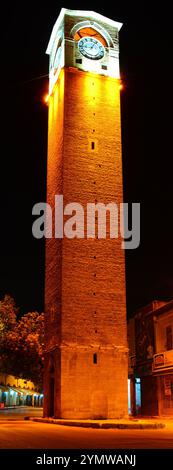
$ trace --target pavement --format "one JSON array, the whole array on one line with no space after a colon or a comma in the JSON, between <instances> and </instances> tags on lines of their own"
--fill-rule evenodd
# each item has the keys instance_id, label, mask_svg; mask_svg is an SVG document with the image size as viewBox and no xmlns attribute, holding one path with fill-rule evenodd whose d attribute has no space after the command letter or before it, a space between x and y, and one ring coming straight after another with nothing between
<instances>
[{"instance_id":1,"label":"pavement","mask_svg":"<svg viewBox=\"0 0 173 470\"><path fill-rule=\"evenodd\" d=\"M78 420L58 419L52 418L34 417L29 419L35 422L51 424L73 427L87 428L100 429L161 429L165 427L165 422L161 420L156 418L138 419L131 418L114 420L113 419L109 420Z\"/></svg>"},{"instance_id":2,"label":"pavement","mask_svg":"<svg viewBox=\"0 0 173 470\"><path fill-rule=\"evenodd\" d=\"M42 418L43 409L39 408L25 407L15 408L17 409L0 410L0 449L83 449L173 449L173 419L165 418L147 417L146 419L138 418L130 418L126 420L93 421L54 420L55 423L51 422ZM134 425L123 427L122 425L130 424ZM159 427L160 422L165 427ZM142 427L143 423L146 427ZM148 428L147 424L151 425ZM112 427L107 428L107 425ZM158 425L153 427L152 425Z\"/></svg>"},{"instance_id":3,"label":"pavement","mask_svg":"<svg viewBox=\"0 0 173 470\"><path fill-rule=\"evenodd\" d=\"M54 455L56 455L55 449L67 449L70 455L69 449L112 449L116 453L115 449L173 449L173 426L167 426L161 429L98 429L56 425L49 423L36 422L29 420L23 420L18 421L0 421L0 449L44 449L49 456L47 449L54 449ZM37 455L43 455L38 452ZM85 453L82 450L81 454Z\"/></svg>"},{"instance_id":4,"label":"pavement","mask_svg":"<svg viewBox=\"0 0 173 470\"><path fill-rule=\"evenodd\" d=\"M33 407L21 406L19 407L7 407L0 410L0 421L20 421L22 420L29 421L29 420L40 423L44 423L63 426L75 427L82 428L105 429L161 429L165 427L167 420L157 417L148 417L144 418L140 417L130 417L126 419L108 420L83 420L62 419L48 418L43 418L43 409L39 407Z\"/></svg>"},{"instance_id":5,"label":"pavement","mask_svg":"<svg viewBox=\"0 0 173 470\"><path fill-rule=\"evenodd\" d=\"M43 412L43 408L39 407L18 406L14 407L5 407L4 409L0 409L0 422L3 421L22 421L27 417L42 417Z\"/></svg>"}]
</instances>

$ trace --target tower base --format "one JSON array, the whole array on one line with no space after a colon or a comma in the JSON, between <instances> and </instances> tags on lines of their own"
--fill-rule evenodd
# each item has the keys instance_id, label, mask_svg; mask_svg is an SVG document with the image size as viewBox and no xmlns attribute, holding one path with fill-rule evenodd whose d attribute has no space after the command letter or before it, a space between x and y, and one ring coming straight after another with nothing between
<instances>
[{"instance_id":1,"label":"tower base","mask_svg":"<svg viewBox=\"0 0 173 470\"><path fill-rule=\"evenodd\" d=\"M44 417L51 417L69 419L107 419L122 418L128 416L127 391L127 351L119 348L102 348L98 350L86 347L70 347L64 346L55 350L45 356L44 411Z\"/></svg>"}]
</instances>

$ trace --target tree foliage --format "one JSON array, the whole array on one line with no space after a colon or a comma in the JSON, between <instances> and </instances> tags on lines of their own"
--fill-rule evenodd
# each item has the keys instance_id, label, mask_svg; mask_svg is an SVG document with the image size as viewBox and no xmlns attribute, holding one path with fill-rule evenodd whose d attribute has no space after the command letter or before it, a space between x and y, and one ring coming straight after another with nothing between
<instances>
[{"instance_id":1,"label":"tree foliage","mask_svg":"<svg viewBox=\"0 0 173 470\"><path fill-rule=\"evenodd\" d=\"M17 307L16 307L14 299L10 296L9 295L5 295L4 299L0 301L0 338L3 337L4 333L14 328L16 324L16 319L18 311Z\"/></svg>"},{"instance_id":2,"label":"tree foliage","mask_svg":"<svg viewBox=\"0 0 173 470\"><path fill-rule=\"evenodd\" d=\"M42 387L43 365L44 328L44 314L40 314L37 312L31 312L26 314L19 319L17 318L18 310L16 307L14 299L9 296L5 296L4 298L0 303L0 370L9 374L29 380L32 380L37 386Z\"/></svg>"}]
</instances>

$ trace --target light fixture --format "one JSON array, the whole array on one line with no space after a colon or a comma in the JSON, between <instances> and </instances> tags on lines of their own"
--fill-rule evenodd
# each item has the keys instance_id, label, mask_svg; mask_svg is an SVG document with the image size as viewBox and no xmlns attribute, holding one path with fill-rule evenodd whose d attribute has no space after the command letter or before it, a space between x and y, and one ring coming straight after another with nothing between
<instances>
[{"instance_id":1,"label":"light fixture","mask_svg":"<svg viewBox=\"0 0 173 470\"><path fill-rule=\"evenodd\" d=\"M49 102L49 94L45 94L43 99L44 103L48 104Z\"/></svg>"}]
</instances>

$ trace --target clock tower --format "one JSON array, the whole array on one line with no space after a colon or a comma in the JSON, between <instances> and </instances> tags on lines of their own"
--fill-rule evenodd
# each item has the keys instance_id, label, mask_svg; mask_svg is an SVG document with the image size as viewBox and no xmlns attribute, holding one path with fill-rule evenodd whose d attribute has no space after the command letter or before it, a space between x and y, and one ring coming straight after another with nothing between
<instances>
[{"instance_id":1,"label":"clock tower","mask_svg":"<svg viewBox=\"0 0 173 470\"><path fill-rule=\"evenodd\" d=\"M106 230L107 238L88 238L85 225L83 238L69 238L60 230L51 238L46 238L45 295L45 362L44 385L44 416L77 419L93 419L120 418L127 415L127 347L126 324L125 270L124 253L121 239L108 236L108 220ZM47 201L53 209L55 205L55 196L62 195L64 207L71 202L79 203L85 209L88 203L101 203L108 204L115 201L118 206L123 200L121 140L119 63L119 46L118 37L121 24L94 12L62 9L53 29L47 50L50 57L49 86L48 162L47 173Z\"/></svg>"}]
</instances>

